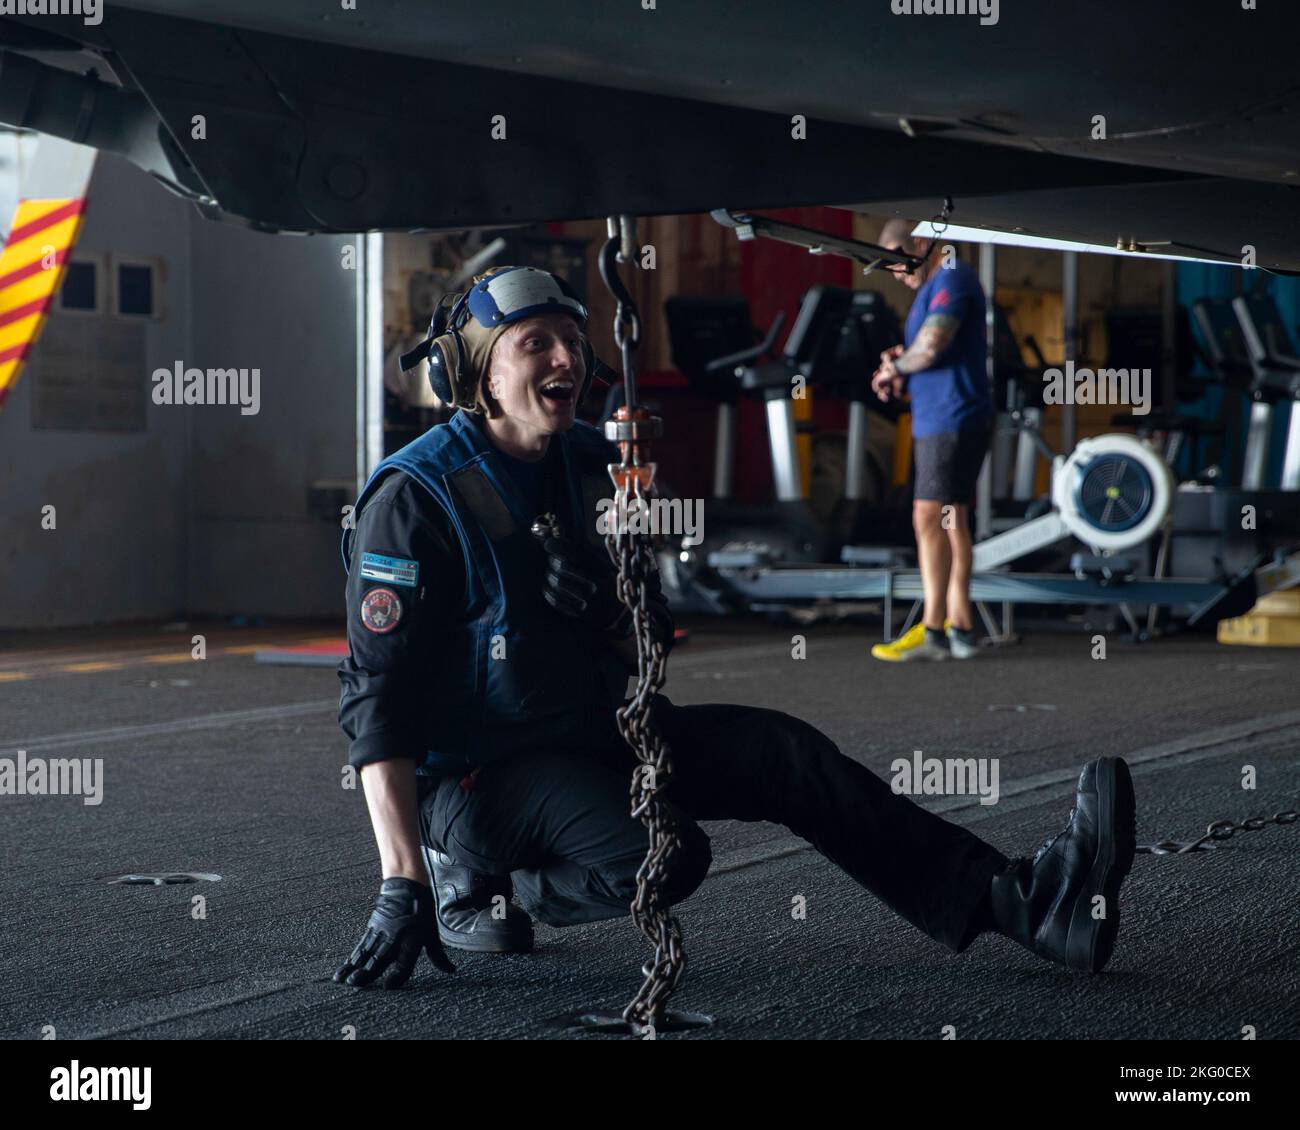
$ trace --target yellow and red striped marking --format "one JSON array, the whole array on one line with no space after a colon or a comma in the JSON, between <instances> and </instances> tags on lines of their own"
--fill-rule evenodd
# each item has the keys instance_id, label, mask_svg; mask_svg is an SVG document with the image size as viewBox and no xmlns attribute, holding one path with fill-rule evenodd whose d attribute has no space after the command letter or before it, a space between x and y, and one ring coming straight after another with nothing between
<instances>
[{"instance_id":1,"label":"yellow and red striped marking","mask_svg":"<svg viewBox=\"0 0 1300 1130\"><path fill-rule=\"evenodd\" d=\"M67 261L80 233L86 204L85 197L58 199L26 199L19 202L8 239L0 256L0 407L16 383L23 365L39 337L54 298L63 280Z\"/></svg>"}]
</instances>

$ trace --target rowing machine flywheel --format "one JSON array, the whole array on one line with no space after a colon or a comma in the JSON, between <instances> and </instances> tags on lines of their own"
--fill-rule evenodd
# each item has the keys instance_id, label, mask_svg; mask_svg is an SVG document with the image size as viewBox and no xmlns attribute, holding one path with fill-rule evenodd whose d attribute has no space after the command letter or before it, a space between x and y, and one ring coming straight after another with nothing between
<instances>
[{"instance_id":1,"label":"rowing machine flywheel","mask_svg":"<svg viewBox=\"0 0 1300 1130\"><path fill-rule=\"evenodd\" d=\"M1132 435L1110 434L1084 439L1076 447L1054 478L1053 500L1063 521L1075 537L1098 550L1120 550L1139 545L1157 532L1169 513L1175 481L1167 464L1154 448Z\"/></svg>"}]
</instances>

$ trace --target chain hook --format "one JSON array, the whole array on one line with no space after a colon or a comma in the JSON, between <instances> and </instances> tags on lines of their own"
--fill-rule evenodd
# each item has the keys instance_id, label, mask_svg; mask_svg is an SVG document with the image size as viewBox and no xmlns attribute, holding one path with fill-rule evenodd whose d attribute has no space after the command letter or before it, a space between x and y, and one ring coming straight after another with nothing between
<instances>
[{"instance_id":1,"label":"chain hook","mask_svg":"<svg viewBox=\"0 0 1300 1130\"><path fill-rule=\"evenodd\" d=\"M615 341L620 350L625 394L625 407L633 414L638 406L636 378L632 355L641 340L641 322L635 301L619 274L617 264L633 260L635 253L635 218L625 215L607 217L607 239L599 256L598 263L602 279L617 303L613 329Z\"/></svg>"},{"instance_id":2,"label":"chain hook","mask_svg":"<svg viewBox=\"0 0 1300 1130\"><path fill-rule=\"evenodd\" d=\"M649 461L649 442L661 434L661 422L638 403L634 355L641 338L641 324L635 301L619 274L618 264L632 261L636 251L634 218L626 215L607 218L608 237L599 257L600 275L617 303L613 327L622 362L625 402L605 424L605 436L619 445L622 461L607 468L615 487L615 504L606 534L606 549L617 570L617 592L630 613L637 647L638 680L634 694L616 713L620 733L639 760L631 782L631 812L648 830L648 850L637 876L637 894L631 905L632 921L653 947L653 958L643 966L644 982L621 1016L634 1033L660 1024L686 963L679 924L664 900L663 890L671 870L672 857L681 844L673 814L659 795L673 776L670 751L653 722L651 701L666 680L666 646L653 635L647 604L647 581L655 567L653 547L648 532L631 529L625 517L631 505L650 498L656 465Z\"/></svg>"},{"instance_id":3,"label":"chain hook","mask_svg":"<svg viewBox=\"0 0 1300 1130\"><path fill-rule=\"evenodd\" d=\"M948 226L948 220L954 206L951 196L945 196L941 209L930 221L934 239L940 239L945 233Z\"/></svg>"}]
</instances>

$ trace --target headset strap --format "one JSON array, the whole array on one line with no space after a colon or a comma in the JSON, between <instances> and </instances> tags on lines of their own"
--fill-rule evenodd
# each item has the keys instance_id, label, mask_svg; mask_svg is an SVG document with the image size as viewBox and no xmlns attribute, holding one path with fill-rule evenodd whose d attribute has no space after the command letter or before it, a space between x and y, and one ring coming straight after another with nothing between
<instances>
[{"instance_id":1,"label":"headset strap","mask_svg":"<svg viewBox=\"0 0 1300 1130\"><path fill-rule=\"evenodd\" d=\"M445 295L434 308L426 338L411 350L399 357L399 366L403 372L408 371L430 356L433 341L444 334L449 328L458 328L455 324L457 316L466 305L468 292L458 295Z\"/></svg>"}]
</instances>

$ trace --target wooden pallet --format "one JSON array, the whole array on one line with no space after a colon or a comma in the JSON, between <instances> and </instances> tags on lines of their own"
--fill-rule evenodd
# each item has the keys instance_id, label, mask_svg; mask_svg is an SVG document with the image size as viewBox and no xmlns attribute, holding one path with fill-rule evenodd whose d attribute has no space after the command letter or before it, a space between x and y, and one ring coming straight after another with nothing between
<instances>
[{"instance_id":1,"label":"wooden pallet","mask_svg":"<svg viewBox=\"0 0 1300 1130\"><path fill-rule=\"evenodd\" d=\"M1220 621L1217 627L1217 638L1220 643L1264 647L1300 647L1300 591L1292 589L1269 594L1259 600L1253 609L1243 616Z\"/></svg>"}]
</instances>

